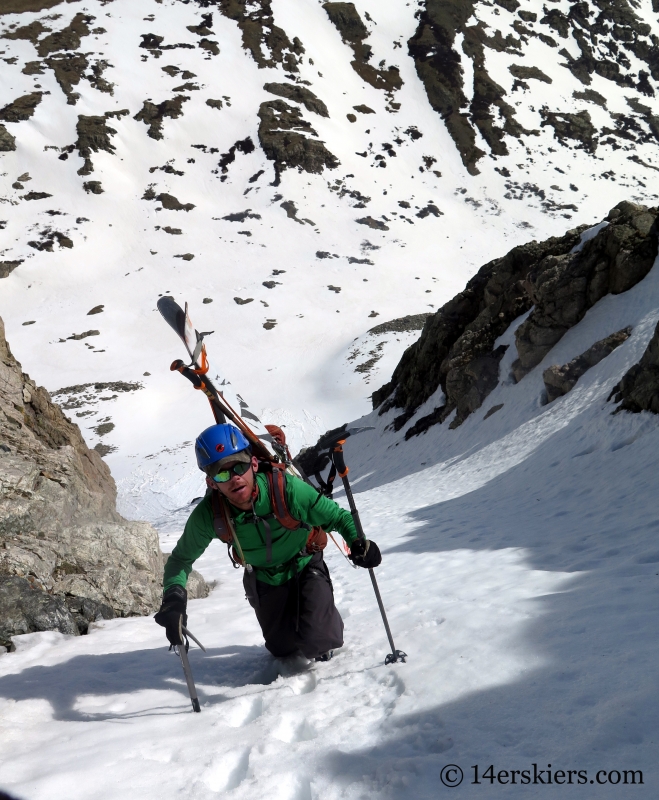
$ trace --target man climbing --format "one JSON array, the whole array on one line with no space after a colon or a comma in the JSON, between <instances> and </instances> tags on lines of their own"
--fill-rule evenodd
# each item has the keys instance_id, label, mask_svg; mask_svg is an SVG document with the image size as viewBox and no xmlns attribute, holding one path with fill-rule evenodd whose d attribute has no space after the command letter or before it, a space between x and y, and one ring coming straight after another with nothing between
<instances>
[{"instance_id":1,"label":"man climbing","mask_svg":"<svg viewBox=\"0 0 659 800\"><path fill-rule=\"evenodd\" d=\"M254 609L268 649L274 657L284 657L299 654L318 661L327 661L343 643L343 622L334 604L332 582L321 551L327 540L324 531L337 531L351 548L350 559L358 566L372 568L381 564L380 550L374 542L358 537L351 514L298 478L257 460L251 453L249 442L235 426L226 423L213 425L201 433L195 444L198 467L206 474L209 491L189 517L183 533L165 566L163 602L154 620L165 628L168 641L175 646L183 643L182 629L187 623L187 593L185 587L192 566L216 536L229 543L231 559L245 566L243 581L248 601Z\"/></svg>"}]
</instances>

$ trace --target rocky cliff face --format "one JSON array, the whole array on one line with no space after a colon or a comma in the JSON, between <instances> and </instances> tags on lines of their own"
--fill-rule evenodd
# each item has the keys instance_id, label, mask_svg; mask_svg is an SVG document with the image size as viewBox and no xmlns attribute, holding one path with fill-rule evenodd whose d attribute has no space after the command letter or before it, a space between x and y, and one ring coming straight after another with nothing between
<instances>
[{"instance_id":1,"label":"rocky cliff face","mask_svg":"<svg viewBox=\"0 0 659 800\"><path fill-rule=\"evenodd\" d=\"M659 324L658 324L645 352L638 364L631 367L611 393L612 397L616 403L620 403L615 412L624 410L633 412L650 411L654 413L659 413Z\"/></svg>"},{"instance_id":2,"label":"rocky cliff face","mask_svg":"<svg viewBox=\"0 0 659 800\"><path fill-rule=\"evenodd\" d=\"M506 255L483 266L463 291L427 320L421 338L405 352L389 383L373 394L374 407L404 409L392 424L397 431L407 423L421 405L441 387L445 401L414 424L405 434L408 438L442 422L455 410L451 427L457 427L479 406L499 382L499 362L506 348L494 348L495 341L519 315L533 308L516 332L517 358L513 364L513 378L518 381L539 363L570 328L578 323L595 303L608 293L617 294L628 290L647 275L657 256L657 222L659 210L623 201L610 211L606 220L582 238L584 227L569 231L562 237L516 247ZM631 392L631 376L624 385Z\"/></svg>"},{"instance_id":3,"label":"rocky cliff face","mask_svg":"<svg viewBox=\"0 0 659 800\"><path fill-rule=\"evenodd\" d=\"M88 449L77 426L71 423L51 400L47 392L32 381L12 355L4 336L4 327L0 319L0 646L11 646L11 636L37 630L56 629L69 634L85 633L90 620L151 613L158 606L161 592L162 558L156 531L149 524L124 520L115 510L116 489L110 471L97 452Z\"/></svg>"}]
</instances>

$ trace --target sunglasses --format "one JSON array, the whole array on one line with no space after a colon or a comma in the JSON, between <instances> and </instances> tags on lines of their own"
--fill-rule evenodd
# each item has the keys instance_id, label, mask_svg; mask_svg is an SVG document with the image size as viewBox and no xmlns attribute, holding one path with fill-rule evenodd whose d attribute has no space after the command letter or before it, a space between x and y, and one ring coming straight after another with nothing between
<instances>
[{"instance_id":1,"label":"sunglasses","mask_svg":"<svg viewBox=\"0 0 659 800\"><path fill-rule=\"evenodd\" d=\"M224 483L230 481L234 475L242 476L244 474L251 468L251 463L239 462L229 468L219 471L213 478L214 481L218 483Z\"/></svg>"}]
</instances>

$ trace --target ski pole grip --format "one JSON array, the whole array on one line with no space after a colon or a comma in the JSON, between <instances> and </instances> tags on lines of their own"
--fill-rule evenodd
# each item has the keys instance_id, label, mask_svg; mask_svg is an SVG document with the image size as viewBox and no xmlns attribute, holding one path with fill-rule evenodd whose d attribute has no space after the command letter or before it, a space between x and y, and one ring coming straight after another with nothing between
<instances>
[{"instance_id":1,"label":"ski pole grip","mask_svg":"<svg viewBox=\"0 0 659 800\"><path fill-rule=\"evenodd\" d=\"M170 369L172 371L178 371L192 383L195 389L203 390L206 388L204 382L198 374L193 370L185 365L184 362L179 359L172 362Z\"/></svg>"},{"instance_id":2,"label":"ski pole grip","mask_svg":"<svg viewBox=\"0 0 659 800\"><path fill-rule=\"evenodd\" d=\"M333 460L339 475L342 479L347 475L349 471L345 463L344 455L342 447L343 441L339 441L333 451Z\"/></svg>"}]
</instances>

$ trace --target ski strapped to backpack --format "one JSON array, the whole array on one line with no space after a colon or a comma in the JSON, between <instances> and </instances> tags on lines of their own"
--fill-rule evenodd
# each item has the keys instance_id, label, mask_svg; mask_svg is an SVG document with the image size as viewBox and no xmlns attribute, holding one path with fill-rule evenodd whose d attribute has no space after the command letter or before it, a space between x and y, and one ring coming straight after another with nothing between
<instances>
[{"instance_id":1,"label":"ski strapped to backpack","mask_svg":"<svg viewBox=\"0 0 659 800\"><path fill-rule=\"evenodd\" d=\"M272 558L272 533L269 520L274 518L283 527L288 530L296 530L303 527L310 531L303 552L309 554L323 550L327 543L327 533L317 526L312 527L293 516L289 510L286 495L287 474L285 465L267 461L259 461L258 471L266 475L273 512L265 517L254 514L255 525L262 523L265 529L266 559L269 563ZM213 523L216 536L228 546L230 559L235 567L243 566L251 572L251 567L246 562L234 528L227 500L215 489L211 490L211 499L213 514Z\"/></svg>"}]
</instances>

